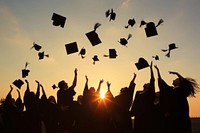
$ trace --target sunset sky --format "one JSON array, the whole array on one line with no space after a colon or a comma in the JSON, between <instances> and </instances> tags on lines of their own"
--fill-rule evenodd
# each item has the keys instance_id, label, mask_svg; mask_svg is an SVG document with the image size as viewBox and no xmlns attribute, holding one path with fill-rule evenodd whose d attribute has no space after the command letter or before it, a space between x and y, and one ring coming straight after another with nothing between
<instances>
[{"instance_id":1,"label":"sunset sky","mask_svg":"<svg viewBox=\"0 0 200 133\"><path fill-rule=\"evenodd\" d=\"M200 54L200 46L199 42L200 38L200 28L199 24L200 20L200 0L36 0L32 1L22 0L1 0L0 3L0 81L0 98L5 97L10 90L10 86L15 79L26 79L30 82L31 90L35 91L37 86L35 80L38 80L43 85L48 96L52 95L56 96L57 89L53 90L51 86L58 83L59 81L64 80L71 86L74 76L74 69L78 68L78 81L75 89L77 93L75 99L82 93L85 82L85 74L89 79L89 86L93 86L97 88L99 80L103 79L102 91L107 91L106 81L111 82L111 90L115 96L119 93L120 88L128 86L133 76L133 72L137 74L136 81L136 91L143 89L143 84L149 82L150 78L149 67L138 71L135 64L141 56L149 62L153 61L153 64L159 67L163 78L169 85L177 77L173 75L169 75L168 71L176 71L185 77L191 77L195 79L200 83L200 64L199 60ZM145 26L139 27L141 20L157 23L160 19L164 19L164 23L157 27L158 35L147 38L144 30ZM97 22L102 24L96 31L101 39L102 43L96 46L92 46L84 33L92 31L95 23ZM82 47L86 48L86 58L82 59L77 53L67 55L64 45L73 42L77 42L79 51ZM190 115L193 117L200 117L200 91L195 98L188 98L190 106ZM54 12L66 17L65 28L53 26L51 18ZM40 44L44 52L50 56L42 60L38 60L38 52L31 48L34 42ZM178 49L171 51L171 58L165 56L166 52L161 51L161 49L168 49L168 44L175 43ZM106 18L105 13L109 9L113 9L116 14L116 21L110 21ZM109 49L116 49L118 55L116 59L111 59L102 56L109 53ZM25 66L26 61L30 63L26 68L30 70L29 77L22 78L21 71ZM120 38L127 38L130 33L133 37L129 39L126 47L119 43ZM130 18L135 18L136 24L132 27L124 28ZM92 56L98 55L100 61L93 64ZM23 96L26 87L24 84L20 91ZM156 60L151 56L159 55L160 60ZM14 90L12 94L15 98L18 92ZM157 80L156 81L156 91L158 91ZM157 74L154 68L156 80Z\"/></svg>"}]
</instances>

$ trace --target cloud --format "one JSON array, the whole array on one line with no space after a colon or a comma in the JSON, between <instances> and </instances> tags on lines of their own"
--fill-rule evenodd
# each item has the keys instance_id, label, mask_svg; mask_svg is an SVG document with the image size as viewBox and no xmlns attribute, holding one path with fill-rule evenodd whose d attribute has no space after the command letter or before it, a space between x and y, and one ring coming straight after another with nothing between
<instances>
[{"instance_id":1,"label":"cloud","mask_svg":"<svg viewBox=\"0 0 200 133\"><path fill-rule=\"evenodd\" d=\"M129 4L130 0L123 0L122 5L121 3L121 8L127 8Z\"/></svg>"},{"instance_id":2,"label":"cloud","mask_svg":"<svg viewBox=\"0 0 200 133\"><path fill-rule=\"evenodd\" d=\"M1 38L0 41L1 43L9 45L10 44L18 46L22 46L27 45L27 43L31 41L30 37L28 36L20 25L18 18L16 17L10 8L4 5L0 5L0 9L1 23L0 27L1 29L0 34Z\"/></svg>"}]
</instances>

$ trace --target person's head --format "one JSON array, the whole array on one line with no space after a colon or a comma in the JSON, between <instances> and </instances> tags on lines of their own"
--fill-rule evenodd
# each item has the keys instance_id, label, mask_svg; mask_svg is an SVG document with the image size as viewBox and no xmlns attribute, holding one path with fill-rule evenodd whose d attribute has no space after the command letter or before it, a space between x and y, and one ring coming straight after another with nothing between
<instances>
[{"instance_id":1,"label":"person's head","mask_svg":"<svg viewBox=\"0 0 200 133\"><path fill-rule=\"evenodd\" d=\"M53 104L56 104L56 101L54 96L49 96L48 101Z\"/></svg>"},{"instance_id":2,"label":"person's head","mask_svg":"<svg viewBox=\"0 0 200 133\"><path fill-rule=\"evenodd\" d=\"M89 91L91 92L89 93L95 93L95 88L94 87L90 87Z\"/></svg>"},{"instance_id":3,"label":"person's head","mask_svg":"<svg viewBox=\"0 0 200 133\"><path fill-rule=\"evenodd\" d=\"M143 86L143 91L145 91L149 89L150 85L150 83L145 83Z\"/></svg>"},{"instance_id":4,"label":"person's head","mask_svg":"<svg viewBox=\"0 0 200 133\"><path fill-rule=\"evenodd\" d=\"M68 87L68 83L67 83L63 80L58 83L58 87L62 90L66 90Z\"/></svg>"},{"instance_id":5,"label":"person's head","mask_svg":"<svg viewBox=\"0 0 200 133\"><path fill-rule=\"evenodd\" d=\"M180 79L179 78L175 78L177 79L173 80L173 83L172 83L174 87L176 87L180 86Z\"/></svg>"},{"instance_id":6,"label":"person's head","mask_svg":"<svg viewBox=\"0 0 200 133\"><path fill-rule=\"evenodd\" d=\"M120 89L120 94L123 94L127 92L128 88L129 87L124 87Z\"/></svg>"},{"instance_id":7,"label":"person's head","mask_svg":"<svg viewBox=\"0 0 200 133\"><path fill-rule=\"evenodd\" d=\"M82 104L82 102L83 96L81 95L80 94L77 98L78 103L81 104Z\"/></svg>"}]
</instances>

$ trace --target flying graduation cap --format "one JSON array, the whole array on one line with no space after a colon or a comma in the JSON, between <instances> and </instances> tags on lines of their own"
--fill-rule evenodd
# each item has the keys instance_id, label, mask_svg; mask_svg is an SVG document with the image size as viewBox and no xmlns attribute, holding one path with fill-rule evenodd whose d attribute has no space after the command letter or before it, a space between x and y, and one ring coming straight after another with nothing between
<instances>
[{"instance_id":1,"label":"flying graduation cap","mask_svg":"<svg viewBox=\"0 0 200 133\"><path fill-rule=\"evenodd\" d=\"M117 57L117 53L115 49L109 49L109 55L104 55L104 57L110 57L108 58L112 59Z\"/></svg>"},{"instance_id":2,"label":"flying graduation cap","mask_svg":"<svg viewBox=\"0 0 200 133\"><path fill-rule=\"evenodd\" d=\"M71 43L65 44L65 48L68 55L74 53L78 52L78 47L77 42L73 42Z\"/></svg>"},{"instance_id":3,"label":"flying graduation cap","mask_svg":"<svg viewBox=\"0 0 200 133\"><path fill-rule=\"evenodd\" d=\"M177 49L178 47L177 48L175 43L172 43L168 45L169 47L169 49L162 49L163 52L167 52L167 51L169 52L165 55L168 57L170 57L170 54L171 50Z\"/></svg>"},{"instance_id":4,"label":"flying graduation cap","mask_svg":"<svg viewBox=\"0 0 200 133\"><path fill-rule=\"evenodd\" d=\"M143 20L141 22L140 27L144 25L146 25L145 32L147 37L155 36L158 35L157 30L156 28L164 22L163 19L160 19L158 23L157 24L156 26L154 23L155 22L148 22L148 23Z\"/></svg>"},{"instance_id":5,"label":"flying graduation cap","mask_svg":"<svg viewBox=\"0 0 200 133\"><path fill-rule=\"evenodd\" d=\"M28 75L30 71L31 70L26 69L29 63L27 62L26 61L25 67L26 68L22 69L22 78L26 78L27 75L28 77Z\"/></svg>"},{"instance_id":6,"label":"flying graduation cap","mask_svg":"<svg viewBox=\"0 0 200 133\"><path fill-rule=\"evenodd\" d=\"M17 79L13 82L13 86L14 85L19 89L21 89L21 87L24 83L21 79Z\"/></svg>"},{"instance_id":7,"label":"flying graduation cap","mask_svg":"<svg viewBox=\"0 0 200 133\"><path fill-rule=\"evenodd\" d=\"M33 46L30 48L33 49L33 48L37 51L38 51L43 47L41 46L40 45L35 43L36 42L33 42Z\"/></svg>"},{"instance_id":8,"label":"flying graduation cap","mask_svg":"<svg viewBox=\"0 0 200 133\"><path fill-rule=\"evenodd\" d=\"M149 65L147 61L142 57L140 57L137 63L135 63L136 66L138 70L140 70L144 68L149 67Z\"/></svg>"},{"instance_id":9,"label":"flying graduation cap","mask_svg":"<svg viewBox=\"0 0 200 133\"><path fill-rule=\"evenodd\" d=\"M133 19L129 19L128 21L128 25L124 27L127 28L130 26L133 27L134 26L136 22L134 18Z\"/></svg>"},{"instance_id":10,"label":"flying graduation cap","mask_svg":"<svg viewBox=\"0 0 200 133\"><path fill-rule=\"evenodd\" d=\"M96 23L94 26L94 30L85 34L89 40L92 45L93 46L97 45L101 43L101 41L97 33L96 32L97 28L101 26L101 24L100 23Z\"/></svg>"},{"instance_id":11,"label":"flying graduation cap","mask_svg":"<svg viewBox=\"0 0 200 133\"><path fill-rule=\"evenodd\" d=\"M53 90L54 89L58 88L54 83L52 86Z\"/></svg>"},{"instance_id":12,"label":"flying graduation cap","mask_svg":"<svg viewBox=\"0 0 200 133\"><path fill-rule=\"evenodd\" d=\"M80 51L78 55L81 55L82 59L86 57L84 56L86 53L86 49L83 47Z\"/></svg>"},{"instance_id":13,"label":"flying graduation cap","mask_svg":"<svg viewBox=\"0 0 200 133\"><path fill-rule=\"evenodd\" d=\"M159 56L157 55L151 57L155 59L155 60L159 60Z\"/></svg>"},{"instance_id":14,"label":"flying graduation cap","mask_svg":"<svg viewBox=\"0 0 200 133\"><path fill-rule=\"evenodd\" d=\"M99 60L97 55L93 55L95 56L91 59L93 59L93 63L94 65L96 61L100 61Z\"/></svg>"},{"instance_id":15,"label":"flying graduation cap","mask_svg":"<svg viewBox=\"0 0 200 133\"><path fill-rule=\"evenodd\" d=\"M60 27L64 28L65 23L66 19L66 17L60 15L55 13L53 13L53 15L51 19L52 21L53 19L53 25L56 26L60 26Z\"/></svg>"},{"instance_id":16,"label":"flying graduation cap","mask_svg":"<svg viewBox=\"0 0 200 133\"><path fill-rule=\"evenodd\" d=\"M116 13L113 12L113 9L109 9L108 12L107 10L105 14L107 18L108 17L110 16L110 17L109 21L113 20L114 21L116 17Z\"/></svg>"},{"instance_id":17,"label":"flying graduation cap","mask_svg":"<svg viewBox=\"0 0 200 133\"><path fill-rule=\"evenodd\" d=\"M123 38L120 38L120 41L118 41L120 44L126 46L128 44L128 40L132 37L132 34L129 34L127 39Z\"/></svg>"},{"instance_id":18,"label":"flying graduation cap","mask_svg":"<svg viewBox=\"0 0 200 133\"><path fill-rule=\"evenodd\" d=\"M43 52L39 52L38 54L39 60L44 59L44 57L49 57L48 53L47 55L44 54L44 50Z\"/></svg>"}]
</instances>

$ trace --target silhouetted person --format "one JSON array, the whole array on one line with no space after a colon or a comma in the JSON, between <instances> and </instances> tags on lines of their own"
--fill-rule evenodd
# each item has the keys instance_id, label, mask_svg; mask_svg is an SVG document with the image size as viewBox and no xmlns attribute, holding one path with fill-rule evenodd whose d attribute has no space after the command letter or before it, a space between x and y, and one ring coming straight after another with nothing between
<instances>
[{"instance_id":1,"label":"silhouetted person","mask_svg":"<svg viewBox=\"0 0 200 133\"><path fill-rule=\"evenodd\" d=\"M155 90L155 81L153 72L152 67L152 63L151 61L150 70L150 82L143 85L143 90L141 91L137 91L136 94L131 110L132 117L133 115L134 117L134 133L152 133L153 129L153 114L154 108Z\"/></svg>"},{"instance_id":2,"label":"silhouetted person","mask_svg":"<svg viewBox=\"0 0 200 133\"><path fill-rule=\"evenodd\" d=\"M88 84L88 79L86 75L86 81L83 93L83 118L85 122L85 128L84 132L89 133L90 133L98 132L99 127L98 118L98 109L97 111L98 104L100 97L100 89L101 85L103 82L103 80L101 80L100 79L99 84L96 92L94 87L90 87L89 89Z\"/></svg>"},{"instance_id":3,"label":"silhouetted person","mask_svg":"<svg viewBox=\"0 0 200 133\"><path fill-rule=\"evenodd\" d=\"M40 108L42 116L42 119L44 122L46 130L46 133L57 133L58 131L58 107L56 103L55 97L53 96L49 96L48 100L43 86L41 84L40 87L41 85L43 95L42 95L41 99Z\"/></svg>"},{"instance_id":4,"label":"silhouetted person","mask_svg":"<svg viewBox=\"0 0 200 133\"><path fill-rule=\"evenodd\" d=\"M37 81L36 80L37 86L37 90L35 95L35 93L30 91L29 84L29 83L26 79L25 81L27 85L27 88L24 95L24 103L26 110L24 113L23 118L23 127L24 133L28 133L26 132L33 133L41 133L41 119L39 106L40 98L39 100L39 95L40 83Z\"/></svg>"},{"instance_id":5,"label":"silhouetted person","mask_svg":"<svg viewBox=\"0 0 200 133\"><path fill-rule=\"evenodd\" d=\"M119 95L115 96L114 103L115 103L115 107L113 112L114 114L114 118L117 133L133 133L132 122L131 116L129 110L132 103L134 90L135 88L135 83L134 83L136 76L135 72L134 75L134 76L128 87L121 88L120 93Z\"/></svg>"},{"instance_id":6,"label":"silhouetted person","mask_svg":"<svg viewBox=\"0 0 200 133\"><path fill-rule=\"evenodd\" d=\"M58 89L57 96L57 102L59 110L59 132L71 132L73 129L74 118L75 113L73 112L74 106L73 97L76 93L74 89L76 87L77 81L77 69L75 69L74 72L74 79L72 84L69 88L67 83L63 80L58 83L59 91Z\"/></svg>"},{"instance_id":7,"label":"silhouetted person","mask_svg":"<svg viewBox=\"0 0 200 133\"><path fill-rule=\"evenodd\" d=\"M2 117L3 123L3 127L1 131L3 133L13 133L13 132L17 133L21 133L21 113L18 109L16 105L15 100L16 99L12 98L12 95L11 94L13 90L13 88L10 84L10 90L6 97L4 102L3 103Z\"/></svg>"},{"instance_id":8,"label":"silhouetted person","mask_svg":"<svg viewBox=\"0 0 200 133\"><path fill-rule=\"evenodd\" d=\"M187 99L187 97L191 96L194 97L196 93L197 89L199 89L199 85L198 84L194 79L190 78L186 78L182 77L179 73L170 71L169 74L172 74L177 76L178 78L174 79L172 85L173 83L173 86L169 86L161 77L160 72L157 66L155 66L156 69L158 73L158 83L160 91L160 100L164 109L165 123L165 127L164 131L172 133L191 133L191 123L189 115L189 105Z\"/></svg>"}]
</instances>

